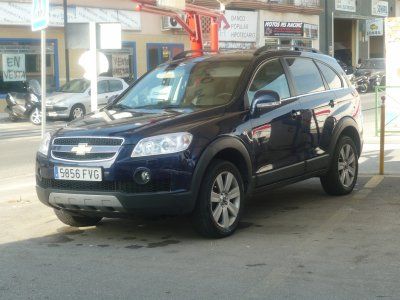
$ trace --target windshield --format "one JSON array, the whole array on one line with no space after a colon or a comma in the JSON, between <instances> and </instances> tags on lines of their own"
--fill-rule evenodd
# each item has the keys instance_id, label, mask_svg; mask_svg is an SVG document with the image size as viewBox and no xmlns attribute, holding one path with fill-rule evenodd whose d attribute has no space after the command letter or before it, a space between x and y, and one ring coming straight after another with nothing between
<instances>
[{"instance_id":1,"label":"windshield","mask_svg":"<svg viewBox=\"0 0 400 300\"><path fill-rule=\"evenodd\" d=\"M146 108L163 108L206 107L222 105L230 101L239 78L248 61L236 61L208 61L197 63L181 63L158 67L143 78L126 93L114 106L131 109Z\"/></svg>"},{"instance_id":2,"label":"windshield","mask_svg":"<svg viewBox=\"0 0 400 300\"><path fill-rule=\"evenodd\" d=\"M385 61L383 60L366 60L362 62L360 66L360 69L375 69L384 70L385 68Z\"/></svg>"},{"instance_id":3,"label":"windshield","mask_svg":"<svg viewBox=\"0 0 400 300\"><path fill-rule=\"evenodd\" d=\"M90 84L90 83L88 80L84 79L76 79L67 83L61 87L60 86L59 92L68 93L83 93L89 88Z\"/></svg>"}]
</instances>

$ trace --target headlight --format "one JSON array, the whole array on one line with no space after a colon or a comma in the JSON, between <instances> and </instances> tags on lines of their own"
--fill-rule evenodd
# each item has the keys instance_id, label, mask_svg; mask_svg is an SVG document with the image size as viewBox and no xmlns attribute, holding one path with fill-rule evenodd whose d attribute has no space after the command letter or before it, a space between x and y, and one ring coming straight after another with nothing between
<instances>
[{"instance_id":1,"label":"headlight","mask_svg":"<svg viewBox=\"0 0 400 300\"><path fill-rule=\"evenodd\" d=\"M48 155L49 145L50 145L51 135L50 133L46 133L42 140L38 150L38 152L46 156Z\"/></svg>"},{"instance_id":2,"label":"headlight","mask_svg":"<svg viewBox=\"0 0 400 300\"><path fill-rule=\"evenodd\" d=\"M189 133L184 132L182 133L175 133L156 136L151 137L142 139L135 147L130 157L142 157L155 155L168 154L184 151L188 148L191 143L193 136Z\"/></svg>"}]
</instances>

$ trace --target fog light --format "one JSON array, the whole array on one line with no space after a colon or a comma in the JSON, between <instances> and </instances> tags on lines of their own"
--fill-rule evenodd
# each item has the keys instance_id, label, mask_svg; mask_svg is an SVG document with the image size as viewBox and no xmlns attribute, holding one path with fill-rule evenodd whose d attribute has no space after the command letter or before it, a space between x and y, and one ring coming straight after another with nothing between
<instances>
[{"instance_id":1,"label":"fog light","mask_svg":"<svg viewBox=\"0 0 400 300\"><path fill-rule=\"evenodd\" d=\"M134 175L134 179L136 182L137 183L143 185L149 183L151 179L151 174L150 170L149 170L145 168L141 168L136 170Z\"/></svg>"}]
</instances>

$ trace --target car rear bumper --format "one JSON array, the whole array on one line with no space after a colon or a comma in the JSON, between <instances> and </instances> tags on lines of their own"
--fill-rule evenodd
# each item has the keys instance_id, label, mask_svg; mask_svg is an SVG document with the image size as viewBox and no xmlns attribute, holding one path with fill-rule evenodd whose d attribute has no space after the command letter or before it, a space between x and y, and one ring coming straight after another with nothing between
<instances>
[{"instance_id":1,"label":"car rear bumper","mask_svg":"<svg viewBox=\"0 0 400 300\"><path fill-rule=\"evenodd\" d=\"M177 215L189 213L194 209L195 199L190 192L172 192L132 194L127 193L109 192L72 191L44 188L37 185L36 189L39 200L46 205L58 209L65 209L69 211L87 214L93 214L106 216L123 215Z\"/></svg>"}]
</instances>

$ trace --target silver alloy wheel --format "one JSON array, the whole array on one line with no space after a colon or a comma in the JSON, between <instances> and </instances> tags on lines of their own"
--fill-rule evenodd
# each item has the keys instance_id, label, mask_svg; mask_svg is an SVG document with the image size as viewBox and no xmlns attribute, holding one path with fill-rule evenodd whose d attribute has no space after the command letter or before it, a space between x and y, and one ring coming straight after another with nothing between
<instances>
[{"instance_id":1,"label":"silver alloy wheel","mask_svg":"<svg viewBox=\"0 0 400 300\"><path fill-rule=\"evenodd\" d=\"M345 144L340 151L338 162L338 164L339 178L344 187L349 187L353 184L356 174L356 154L355 154L353 149L349 144Z\"/></svg>"},{"instance_id":2,"label":"silver alloy wheel","mask_svg":"<svg viewBox=\"0 0 400 300\"><path fill-rule=\"evenodd\" d=\"M72 113L73 117L73 119L76 119L82 117L84 114L83 109L80 107L75 107Z\"/></svg>"},{"instance_id":3,"label":"silver alloy wheel","mask_svg":"<svg viewBox=\"0 0 400 300\"><path fill-rule=\"evenodd\" d=\"M36 125L41 124L42 115L41 111L37 108L34 108L36 109L31 113L30 119L32 123Z\"/></svg>"},{"instance_id":4,"label":"silver alloy wheel","mask_svg":"<svg viewBox=\"0 0 400 300\"><path fill-rule=\"evenodd\" d=\"M222 228L227 229L234 223L237 218L240 206L241 196L239 185L237 180L233 174L228 171L224 171L217 176L213 184L210 198L211 204L211 210L214 221Z\"/></svg>"}]
</instances>

